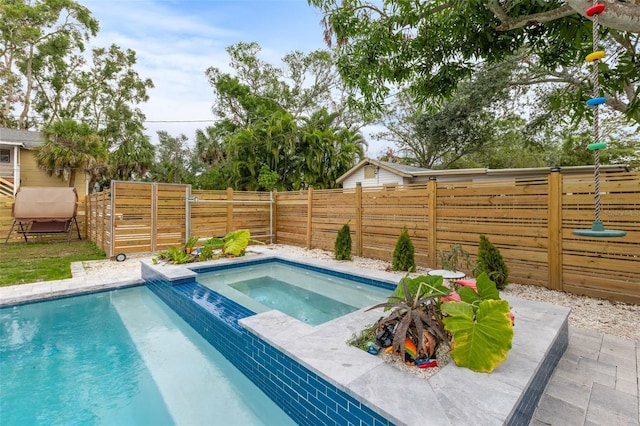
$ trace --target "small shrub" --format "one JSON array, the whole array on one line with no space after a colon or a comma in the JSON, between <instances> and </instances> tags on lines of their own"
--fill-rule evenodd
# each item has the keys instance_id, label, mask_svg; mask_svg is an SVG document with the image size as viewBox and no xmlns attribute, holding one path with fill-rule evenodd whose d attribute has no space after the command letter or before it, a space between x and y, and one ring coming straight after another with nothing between
<instances>
[{"instance_id":1,"label":"small shrub","mask_svg":"<svg viewBox=\"0 0 640 426\"><path fill-rule=\"evenodd\" d=\"M491 243L486 236L480 234L480 240L478 250L477 262L473 272L476 276L481 274L482 272L486 272L489 278L495 283L498 290L502 290L508 285L508 269L498 248Z\"/></svg>"},{"instance_id":2,"label":"small shrub","mask_svg":"<svg viewBox=\"0 0 640 426\"><path fill-rule=\"evenodd\" d=\"M349 223L346 223L338 232L336 240L334 246L334 254L336 260L351 260L351 255L352 241L351 239Z\"/></svg>"},{"instance_id":3,"label":"small shrub","mask_svg":"<svg viewBox=\"0 0 640 426\"><path fill-rule=\"evenodd\" d=\"M414 254L415 250L410 238L406 225L402 230L397 240L393 254L392 263L392 270L397 271L414 271L416 266L415 263L415 258Z\"/></svg>"}]
</instances>

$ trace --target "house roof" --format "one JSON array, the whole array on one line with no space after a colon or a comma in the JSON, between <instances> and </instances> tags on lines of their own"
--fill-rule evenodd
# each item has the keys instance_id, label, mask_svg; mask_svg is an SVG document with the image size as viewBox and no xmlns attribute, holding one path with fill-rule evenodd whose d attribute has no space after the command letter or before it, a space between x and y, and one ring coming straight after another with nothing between
<instances>
[{"instance_id":1,"label":"house roof","mask_svg":"<svg viewBox=\"0 0 640 426\"><path fill-rule=\"evenodd\" d=\"M447 176L451 177L468 175L507 176L513 176L517 177L524 176L546 176L555 168L547 167L538 167L536 168L517 168L497 169L481 168L461 169L433 170L421 171L414 173L413 177L430 177ZM570 166L557 168L563 175L574 174L581 174L592 173L594 169L594 165L586 165L584 166ZM600 165L600 170L606 172L629 172L628 166L623 164L619 165Z\"/></svg>"},{"instance_id":2,"label":"house roof","mask_svg":"<svg viewBox=\"0 0 640 426\"><path fill-rule=\"evenodd\" d=\"M368 165L373 165L388 171L399 176L409 178L414 177L417 173L430 171L430 169L421 168L407 165L365 158L359 163L337 179L336 182L341 183L361 168Z\"/></svg>"},{"instance_id":3,"label":"house roof","mask_svg":"<svg viewBox=\"0 0 640 426\"><path fill-rule=\"evenodd\" d=\"M11 145L18 145L27 149L32 149L42 144L44 140L44 134L41 132L17 129L0 128L0 144Z\"/></svg>"},{"instance_id":4,"label":"house roof","mask_svg":"<svg viewBox=\"0 0 640 426\"><path fill-rule=\"evenodd\" d=\"M479 176L483 175L494 176L546 176L553 169L548 167L496 169L482 168L437 170L415 167L406 165L381 161L366 158L337 179L336 182L340 184L359 169L367 165L374 165L400 176L407 178L423 178L445 176L449 177L464 176ZM564 167L560 169L562 174L583 174L592 172L594 168L593 164L585 166L576 166ZM606 172L626 172L630 170L627 165L601 165L600 170Z\"/></svg>"}]
</instances>

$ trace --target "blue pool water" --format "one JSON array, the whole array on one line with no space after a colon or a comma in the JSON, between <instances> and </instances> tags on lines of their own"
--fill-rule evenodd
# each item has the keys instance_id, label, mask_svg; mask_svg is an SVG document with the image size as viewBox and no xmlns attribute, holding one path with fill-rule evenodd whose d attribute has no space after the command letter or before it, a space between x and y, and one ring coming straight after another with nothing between
<instances>
[{"instance_id":1,"label":"blue pool water","mask_svg":"<svg viewBox=\"0 0 640 426\"><path fill-rule=\"evenodd\" d=\"M230 286L260 303L271 308L278 310L311 325L317 325L347 314L357 310L357 308L300 287L295 286L269 276L233 283Z\"/></svg>"},{"instance_id":2,"label":"blue pool water","mask_svg":"<svg viewBox=\"0 0 640 426\"><path fill-rule=\"evenodd\" d=\"M198 274L197 281L249 309L257 313L275 309L311 325L318 325L352 312L385 301L391 293L390 289L369 285L344 277L340 277L301 267L278 262L266 262L201 273Z\"/></svg>"},{"instance_id":3,"label":"blue pool water","mask_svg":"<svg viewBox=\"0 0 640 426\"><path fill-rule=\"evenodd\" d=\"M291 419L214 348L144 286L128 289L0 309L0 425L131 425L216 424L233 425L294 424Z\"/></svg>"}]
</instances>

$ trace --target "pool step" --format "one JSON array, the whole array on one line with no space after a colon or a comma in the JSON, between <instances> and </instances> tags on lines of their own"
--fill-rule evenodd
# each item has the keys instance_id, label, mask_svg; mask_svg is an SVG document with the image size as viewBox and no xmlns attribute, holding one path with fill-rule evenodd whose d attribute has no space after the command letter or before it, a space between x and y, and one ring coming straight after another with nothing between
<instances>
[{"instance_id":1,"label":"pool step","mask_svg":"<svg viewBox=\"0 0 640 426\"><path fill-rule=\"evenodd\" d=\"M259 419L258 414L268 412L275 413L277 424L292 424L291 420L271 401L264 397L264 401L250 404L257 404L260 410L248 409L242 397L258 391L251 382L177 315L168 311L151 292L138 298L113 296L112 302L128 331L130 336L151 374L176 424L208 424L214 419L227 424L261 424L264 419Z\"/></svg>"}]
</instances>

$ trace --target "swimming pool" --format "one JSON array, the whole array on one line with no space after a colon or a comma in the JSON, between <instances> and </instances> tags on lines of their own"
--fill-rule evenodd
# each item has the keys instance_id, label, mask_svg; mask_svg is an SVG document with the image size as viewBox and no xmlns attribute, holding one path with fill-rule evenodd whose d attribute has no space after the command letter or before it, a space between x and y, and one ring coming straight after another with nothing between
<instances>
[{"instance_id":1,"label":"swimming pool","mask_svg":"<svg viewBox=\"0 0 640 426\"><path fill-rule=\"evenodd\" d=\"M263 264L275 264L299 266L307 270L321 272L331 279L335 277L350 278L359 284L379 287L390 291L395 285L394 281L345 271L350 267L332 268L280 257L259 255L240 259L224 259L188 268L184 266L155 264L149 261L142 261L142 276L148 287L183 318L298 423L304 425L392 425L394 416L359 396L355 396L343 382L351 380L363 370L368 370L384 361L346 344L351 332L355 332L354 324L346 325L341 321L350 322L355 315L358 321L374 322L380 314L374 311L368 312L361 309L317 326L312 326L276 310L271 310L259 314L197 281L199 274L229 270L237 274L238 268ZM322 358L329 369L348 370L336 381L334 377L329 379L325 373L300 362L303 358L294 357L283 351L279 343L270 342L252 325L244 325L249 319L261 325L285 339L292 339L305 345L303 352ZM317 332L321 335L328 330L332 337L328 339L320 336L310 345L305 344L309 332Z\"/></svg>"},{"instance_id":2,"label":"swimming pool","mask_svg":"<svg viewBox=\"0 0 640 426\"><path fill-rule=\"evenodd\" d=\"M0 309L0 416L2 425L115 424L121 425L211 424L213 418L217 424L234 425L294 424L293 420L200 335L144 286L127 289L4 308Z\"/></svg>"},{"instance_id":3,"label":"swimming pool","mask_svg":"<svg viewBox=\"0 0 640 426\"><path fill-rule=\"evenodd\" d=\"M224 269L198 273L197 282L219 293L257 313L265 312L271 309L275 309L313 326L318 325L355 311L384 301L392 293L391 286L382 287L364 283L344 274L338 275L281 261L271 261Z\"/></svg>"}]
</instances>

